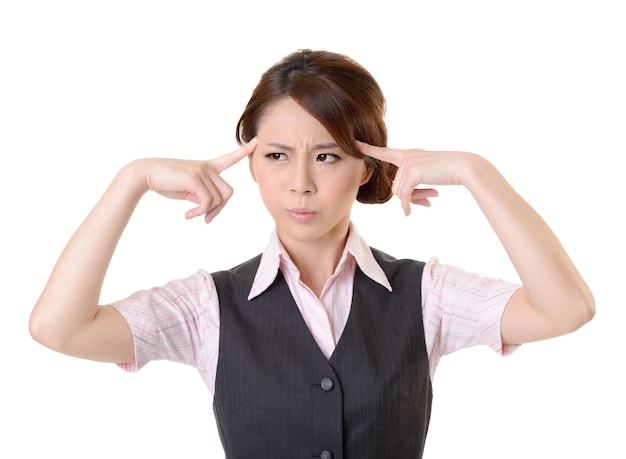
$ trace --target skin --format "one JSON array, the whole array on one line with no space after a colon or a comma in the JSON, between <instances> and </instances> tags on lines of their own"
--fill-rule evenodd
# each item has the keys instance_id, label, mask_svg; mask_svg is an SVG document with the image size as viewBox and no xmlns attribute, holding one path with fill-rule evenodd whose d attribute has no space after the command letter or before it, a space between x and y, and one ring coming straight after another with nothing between
<instances>
[{"instance_id":1,"label":"skin","mask_svg":"<svg viewBox=\"0 0 626 459\"><path fill-rule=\"evenodd\" d=\"M366 170L365 162L343 152L320 122L303 109L294 100L289 98L280 101L269 108L258 128L258 144L249 164L251 173L258 185L263 201L276 223L277 233L283 245L300 271L301 279L319 297L327 279L332 275L343 251L349 227L351 209L360 186L368 181L370 175Z\"/></svg>"},{"instance_id":2,"label":"skin","mask_svg":"<svg viewBox=\"0 0 626 459\"><path fill-rule=\"evenodd\" d=\"M476 154L453 151L398 150L360 144L360 150L366 155L397 165L398 171L392 189L395 195L399 197L406 215L410 214L410 204L420 203L426 190L419 189L419 185L458 185L466 187L474 198L504 247L522 282L522 287L513 294L504 311L501 326L503 343L518 344L550 338L574 331L591 319L595 313L595 303L592 293L553 232L539 215L509 184L490 162Z\"/></svg>"},{"instance_id":3,"label":"skin","mask_svg":"<svg viewBox=\"0 0 626 459\"><path fill-rule=\"evenodd\" d=\"M98 305L100 293L106 272L116 246L133 212L143 195L152 190L168 198L189 200L197 205L185 213L187 219L203 216L207 224L219 213L234 191L219 174L253 152L256 144L254 140L230 154L206 161L195 161L171 159L141 159L131 162L118 173L102 197L71 238L58 260L46 285L31 314L29 329L33 338L45 346L62 353L88 359L115 363L134 362L133 336L124 318L112 307Z\"/></svg>"},{"instance_id":4,"label":"skin","mask_svg":"<svg viewBox=\"0 0 626 459\"><path fill-rule=\"evenodd\" d=\"M134 362L133 338L128 325L121 315L111 307L98 304L104 277L118 241L142 196L151 190L171 199L185 199L196 205L186 212L186 218L203 217L208 224L225 206L233 191L219 174L248 155L250 168L268 210L275 219L278 236L300 271L303 282L318 296L336 266L346 241L351 209L359 186L369 178L363 160L352 157L339 150L324 127L291 99L284 99L270 107L259 125L257 138L232 153L207 161L148 158L134 161L120 170L100 200L72 237L60 257L31 315L30 332L34 339L56 351L89 359L111 362ZM428 206L437 193L431 186L457 185L465 187L472 195L503 245L523 284L510 300L504 311L501 332L504 343L515 344L549 338L574 331L593 317L595 308L592 294L556 237L544 221L511 187L492 164L474 153L450 151L403 150L375 147L360 143L362 154L399 166L393 188L407 216L413 204Z\"/></svg>"}]
</instances>

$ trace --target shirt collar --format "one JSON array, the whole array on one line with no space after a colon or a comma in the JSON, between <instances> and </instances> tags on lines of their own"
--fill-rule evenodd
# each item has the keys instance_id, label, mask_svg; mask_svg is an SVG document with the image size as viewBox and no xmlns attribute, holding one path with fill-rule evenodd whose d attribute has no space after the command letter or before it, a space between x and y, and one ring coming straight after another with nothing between
<instances>
[{"instance_id":1,"label":"shirt collar","mask_svg":"<svg viewBox=\"0 0 626 459\"><path fill-rule=\"evenodd\" d=\"M282 245L275 229L272 233L268 244L262 255L248 298L249 300L261 294L273 283L280 269L297 269ZM369 247L360 235L353 223L350 223L349 234L342 256L335 272L340 272L349 260L354 259L363 273L371 279L391 291L392 289L388 279L380 266L376 261Z\"/></svg>"}]
</instances>

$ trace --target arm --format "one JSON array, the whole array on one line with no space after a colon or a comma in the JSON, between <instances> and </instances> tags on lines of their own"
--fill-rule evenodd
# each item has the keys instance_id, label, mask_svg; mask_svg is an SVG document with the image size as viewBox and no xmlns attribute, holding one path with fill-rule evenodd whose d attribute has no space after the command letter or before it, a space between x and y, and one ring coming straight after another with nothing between
<instances>
[{"instance_id":1,"label":"arm","mask_svg":"<svg viewBox=\"0 0 626 459\"><path fill-rule=\"evenodd\" d=\"M429 205L428 198L436 196L436 191L430 188L418 189L417 185L463 185L469 190L500 240L519 276L523 286L511 297L502 317L501 331L503 344L516 344L550 338L574 331L591 319L595 311L594 299L591 292L557 238L545 222L523 198L519 196L492 164L478 155L461 152L433 152L421 150L397 150L360 144L362 153L399 166L392 191L400 198L405 214L410 213L410 203Z\"/></svg>"},{"instance_id":2,"label":"arm","mask_svg":"<svg viewBox=\"0 0 626 459\"><path fill-rule=\"evenodd\" d=\"M252 152L256 142L251 142L234 152L210 161L192 161L161 159L144 159L135 161L124 167L116 176L102 197L71 238L57 262L47 283L31 314L29 328L32 337L43 345L60 352L88 359L120 363L134 362L133 338L130 329L124 318L114 308L99 305L99 297L105 275L117 244L130 218L142 196L150 189L170 198L190 200L198 205L186 213L187 218L204 215L207 224L220 212L232 194L232 189L218 174Z\"/></svg>"}]
</instances>

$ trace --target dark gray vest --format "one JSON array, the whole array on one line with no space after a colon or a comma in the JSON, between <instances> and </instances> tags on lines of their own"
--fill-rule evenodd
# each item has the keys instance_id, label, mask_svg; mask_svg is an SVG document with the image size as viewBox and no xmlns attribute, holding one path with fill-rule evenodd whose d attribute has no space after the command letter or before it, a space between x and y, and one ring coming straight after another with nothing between
<instances>
[{"instance_id":1,"label":"dark gray vest","mask_svg":"<svg viewBox=\"0 0 626 459\"><path fill-rule=\"evenodd\" d=\"M421 458L430 417L432 394L421 309L421 277L424 263L411 260L398 260L373 249L374 256L385 272L393 288L392 293L356 269L351 310L343 333L330 360L326 359L309 331L281 273L265 292L248 302L247 298L260 261L259 256L231 270L214 273L220 306L220 335L214 406L219 433L227 457L239 459L260 458L403 458Z\"/></svg>"}]
</instances>

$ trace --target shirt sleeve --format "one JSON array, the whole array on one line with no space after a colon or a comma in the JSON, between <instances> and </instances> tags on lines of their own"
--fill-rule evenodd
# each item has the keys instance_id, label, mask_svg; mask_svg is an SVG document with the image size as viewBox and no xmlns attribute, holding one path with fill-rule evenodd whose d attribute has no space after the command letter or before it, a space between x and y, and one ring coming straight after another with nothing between
<instances>
[{"instance_id":1,"label":"shirt sleeve","mask_svg":"<svg viewBox=\"0 0 626 459\"><path fill-rule=\"evenodd\" d=\"M487 345L502 355L508 355L517 349L518 345L506 345L502 343L501 330L501 322L504 309L513 293L520 288L519 284L481 276L447 265L440 264L437 258L433 257L429 260L424 269L422 279L422 302L425 337L431 368L431 375L442 356L465 348L481 344Z\"/></svg>"},{"instance_id":2,"label":"shirt sleeve","mask_svg":"<svg viewBox=\"0 0 626 459\"><path fill-rule=\"evenodd\" d=\"M118 364L121 368L132 372L138 370L153 360L169 360L195 366L205 375L213 360L217 362L217 349L219 342L219 304L215 285L211 276L203 271L198 271L195 275L182 279L170 281L163 286L137 292L126 299L112 303L111 306L120 312L128 322L134 338L135 362L128 364Z\"/></svg>"}]
</instances>

